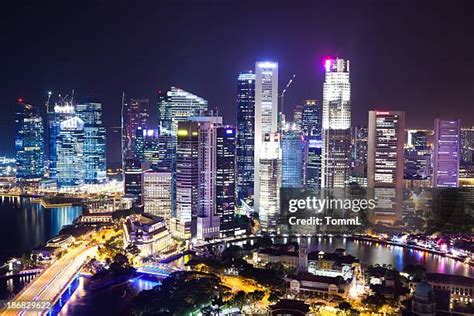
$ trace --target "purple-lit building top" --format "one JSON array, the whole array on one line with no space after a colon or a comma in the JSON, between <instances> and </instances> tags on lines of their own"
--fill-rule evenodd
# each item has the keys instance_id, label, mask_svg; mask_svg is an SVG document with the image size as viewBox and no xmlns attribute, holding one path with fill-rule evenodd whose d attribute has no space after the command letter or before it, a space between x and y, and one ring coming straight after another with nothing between
<instances>
[{"instance_id":1,"label":"purple-lit building top","mask_svg":"<svg viewBox=\"0 0 474 316\"><path fill-rule=\"evenodd\" d=\"M459 181L460 144L460 132L461 124L460 120L447 120L435 119L435 124L433 168L433 187L458 187Z\"/></svg>"}]
</instances>

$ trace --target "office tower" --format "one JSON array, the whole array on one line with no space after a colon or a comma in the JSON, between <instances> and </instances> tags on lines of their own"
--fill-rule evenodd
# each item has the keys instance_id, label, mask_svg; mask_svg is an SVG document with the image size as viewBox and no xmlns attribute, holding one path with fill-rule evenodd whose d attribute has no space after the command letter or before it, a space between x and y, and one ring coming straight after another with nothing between
<instances>
[{"instance_id":1,"label":"office tower","mask_svg":"<svg viewBox=\"0 0 474 316\"><path fill-rule=\"evenodd\" d=\"M85 137L84 132L84 121L78 116L73 116L60 123L59 134L56 139L56 152L57 156L56 171L56 176L58 187L71 189L76 188L84 184L85 175L84 152Z\"/></svg>"},{"instance_id":2,"label":"office tower","mask_svg":"<svg viewBox=\"0 0 474 316\"><path fill-rule=\"evenodd\" d=\"M304 149L303 153L304 163L303 169L304 185L306 189L312 189L312 190L321 188L321 169L322 141L320 135L311 134L304 137Z\"/></svg>"},{"instance_id":3,"label":"office tower","mask_svg":"<svg viewBox=\"0 0 474 316\"><path fill-rule=\"evenodd\" d=\"M48 119L48 130L49 152L49 164L48 168L49 172L49 177L53 179L57 179L57 162L58 158L57 145L57 139L59 135L60 131L60 123L73 117L75 112L74 106L72 102L72 98L58 96L58 100L54 104L54 106L50 105L50 100L51 94L49 94L49 98L46 104Z\"/></svg>"},{"instance_id":4,"label":"office tower","mask_svg":"<svg viewBox=\"0 0 474 316\"><path fill-rule=\"evenodd\" d=\"M461 161L463 165L470 166L474 165L474 126L470 128L461 128Z\"/></svg>"},{"instance_id":5,"label":"office tower","mask_svg":"<svg viewBox=\"0 0 474 316\"><path fill-rule=\"evenodd\" d=\"M321 137L322 119L322 109L320 105L317 100L305 100L304 102L301 121L301 129L305 136L306 135L312 134L312 135Z\"/></svg>"},{"instance_id":6,"label":"office tower","mask_svg":"<svg viewBox=\"0 0 474 316\"><path fill-rule=\"evenodd\" d=\"M141 127L138 127L136 133L135 147L134 150L135 157L141 161L147 161L151 163L151 168L155 169L158 163L159 159L159 136L158 129L149 129Z\"/></svg>"},{"instance_id":7,"label":"office tower","mask_svg":"<svg viewBox=\"0 0 474 316\"><path fill-rule=\"evenodd\" d=\"M303 105L296 105L293 110L293 121L297 127L301 129L302 127L303 108Z\"/></svg>"},{"instance_id":8,"label":"office tower","mask_svg":"<svg viewBox=\"0 0 474 316\"><path fill-rule=\"evenodd\" d=\"M222 117L196 117L191 119L198 124L198 208L196 232L197 239L202 240L220 236L220 217L216 213L216 202L217 164L217 127L222 124Z\"/></svg>"},{"instance_id":9,"label":"office tower","mask_svg":"<svg viewBox=\"0 0 474 316\"><path fill-rule=\"evenodd\" d=\"M122 101L122 155L123 163L125 159L136 158L134 154L135 143L136 139L136 132L139 126L143 128L147 126L148 122L149 115L147 109L149 101L148 99L141 99L125 98L124 94Z\"/></svg>"},{"instance_id":10,"label":"office tower","mask_svg":"<svg viewBox=\"0 0 474 316\"><path fill-rule=\"evenodd\" d=\"M460 120L447 120L435 119L435 124L433 164L433 187L458 187L459 181L460 147L460 140L461 124Z\"/></svg>"},{"instance_id":11,"label":"office tower","mask_svg":"<svg viewBox=\"0 0 474 316\"><path fill-rule=\"evenodd\" d=\"M18 110L16 116L16 127L17 125L15 146L16 150L16 177L18 181L36 181L42 179L44 176L44 130L43 121L38 109L29 104L23 103L22 100L18 100L21 107Z\"/></svg>"},{"instance_id":12,"label":"office tower","mask_svg":"<svg viewBox=\"0 0 474 316\"><path fill-rule=\"evenodd\" d=\"M208 102L204 99L181 89L172 86L171 89L165 92L160 91L158 95L158 119L160 126L160 135L169 134L176 135L178 122L189 120L187 119L191 117L203 114L208 108Z\"/></svg>"},{"instance_id":13,"label":"office tower","mask_svg":"<svg viewBox=\"0 0 474 316\"><path fill-rule=\"evenodd\" d=\"M187 122L178 122L176 153L176 175L175 179L176 183L176 229L177 233L184 237L191 237L191 220L196 217L198 213L198 196L199 174L198 164L199 138L198 136L199 126L198 122L185 121Z\"/></svg>"},{"instance_id":14,"label":"office tower","mask_svg":"<svg viewBox=\"0 0 474 316\"><path fill-rule=\"evenodd\" d=\"M431 176L431 155L432 153L431 148L427 147L423 149L409 148L405 148L405 164L404 179L409 180L429 180Z\"/></svg>"},{"instance_id":15,"label":"office tower","mask_svg":"<svg viewBox=\"0 0 474 316\"><path fill-rule=\"evenodd\" d=\"M409 132L411 145L416 149L426 149L428 146L428 135L427 131L424 131L418 130L411 133L410 134Z\"/></svg>"},{"instance_id":16,"label":"office tower","mask_svg":"<svg viewBox=\"0 0 474 316\"><path fill-rule=\"evenodd\" d=\"M269 170L270 167L280 168L281 161L277 161L282 156L279 150L278 121L277 123L278 109L278 64L273 62L256 62L255 101L255 135L254 158L254 209L257 213L274 211L264 207L268 202L266 199L274 200L279 194L279 187L272 187L274 191L268 191L268 187L264 188L265 194L261 193L263 178L263 174L277 176L278 179L274 179L276 185L281 183L279 172L275 170ZM262 167L266 169L261 171Z\"/></svg>"},{"instance_id":17,"label":"office tower","mask_svg":"<svg viewBox=\"0 0 474 316\"><path fill-rule=\"evenodd\" d=\"M238 77L237 92L237 127L238 131L237 138L237 203L241 206L241 201L253 198L254 186L254 145L255 131L254 127L255 121L255 74L251 71L240 73Z\"/></svg>"},{"instance_id":18,"label":"office tower","mask_svg":"<svg viewBox=\"0 0 474 316\"><path fill-rule=\"evenodd\" d=\"M379 187L392 187L399 188L403 187L403 171L404 157L403 153L404 143L405 119L405 113L400 111L369 111L368 149L368 185L370 188Z\"/></svg>"},{"instance_id":19,"label":"office tower","mask_svg":"<svg viewBox=\"0 0 474 316\"><path fill-rule=\"evenodd\" d=\"M97 102L88 102L84 103L76 104L76 114L84 123L84 179L86 184L91 184L104 183L106 180L106 129L103 124L102 117L102 104Z\"/></svg>"},{"instance_id":20,"label":"office tower","mask_svg":"<svg viewBox=\"0 0 474 316\"><path fill-rule=\"evenodd\" d=\"M368 130L366 125L351 127L351 140L350 175L350 183L355 183L362 187L367 187L367 161L368 139Z\"/></svg>"},{"instance_id":21,"label":"office tower","mask_svg":"<svg viewBox=\"0 0 474 316\"><path fill-rule=\"evenodd\" d=\"M175 170L175 166L176 144L176 140L174 136L170 135L158 135L158 160L157 165L153 168L159 171L170 171L174 174Z\"/></svg>"},{"instance_id":22,"label":"office tower","mask_svg":"<svg viewBox=\"0 0 474 316\"><path fill-rule=\"evenodd\" d=\"M349 62L342 59L329 59L325 61L325 80L323 88L323 104L322 137L323 142L322 153L322 172L321 183L322 187L327 188L344 187L348 181L349 167L350 143L351 107L350 98L351 88L349 70L350 72Z\"/></svg>"},{"instance_id":23,"label":"office tower","mask_svg":"<svg viewBox=\"0 0 474 316\"><path fill-rule=\"evenodd\" d=\"M136 198L134 204L139 207L142 206L143 199L142 198L142 183L143 173L150 169L151 164L147 161L143 162L136 158L127 158L124 163L124 194L130 197Z\"/></svg>"},{"instance_id":24,"label":"office tower","mask_svg":"<svg viewBox=\"0 0 474 316\"><path fill-rule=\"evenodd\" d=\"M259 187L257 188L259 193L259 199L258 203L259 207L259 217L262 229L265 231L276 231L280 212L280 198L281 176L281 154L279 134L278 133L274 134L271 133L265 137L261 143L261 154L259 158Z\"/></svg>"},{"instance_id":25,"label":"office tower","mask_svg":"<svg viewBox=\"0 0 474 316\"><path fill-rule=\"evenodd\" d=\"M376 208L372 212L369 217L372 223L381 223L393 225L401 219L401 206L403 195L404 152L405 124L405 113L400 111L369 111L368 134L368 185L370 197L377 200Z\"/></svg>"},{"instance_id":26,"label":"office tower","mask_svg":"<svg viewBox=\"0 0 474 316\"><path fill-rule=\"evenodd\" d=\"M304 136L303 162L303 177L304 186L309 189L319 189L321 186L321 164L322 144L321 140L322 128L322 109L317 100L305 100L302 107L301 126L301 130Z\"/></svg>"},{"instance_id":27,"label":"office tower","mask_svg":"<svg viewBox=\"0 0 474 316\"><path fill-rule=\"evenodd\" d=\"M367 162L368 142L368 131L367 126L363 125L359 125L352 128L352 141L351 139L352 146L352 150L351 152L352 156L352 160L355 165L360 165L364 166Z\"/></svg>"},{"instance_id":28,"label":"office tower","mask_svg":"<svg viewBox=\"0 0 474 316\"><path fill-rule=\"evenodd\" d=\"M144 208L144 212L150 214L164 218L168 222L170 221L172 208L173 177L171 172L149 170L142 173L142 204Z\"/></svg>"},{"instance_id":29,"label":"office tower","mask_svg":"<svg viewBox=\"0 0 474 316\"><path fill-rule=\"evenodd\" d=\"M235 127L231 126L222 126L217 128L217 146L216 153L217 157L216 162L216 213L220 218L220 232L221 236L233 236L235 228L235 220L234 222L236 203L236 186L237 182L236 169L236 152L237 138L236 140L237 131Z\"/></svg>"},{"instance_id":30,"label":"office tower","mask_svg":"<svg viewBox=\"0 0 474 316\"><path fill-rule=\"evenodd\" d=\"M304 153L302 136L299 129L288 127L286 130L282 131L281 138L282 165L281 186L284 188L301 188L303 183L303 151Z\"/></svg>"}]
</instances>

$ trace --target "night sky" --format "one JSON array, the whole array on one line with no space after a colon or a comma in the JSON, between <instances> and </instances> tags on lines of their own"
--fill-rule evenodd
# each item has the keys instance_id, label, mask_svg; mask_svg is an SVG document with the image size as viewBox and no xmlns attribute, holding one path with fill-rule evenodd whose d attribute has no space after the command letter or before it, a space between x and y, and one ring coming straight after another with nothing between
<instances>
[{"instance_id":1,"label":"night sky","mask_svg":"<svg viewBox=\"0 0 474 316\"><path fill-rule=\"evenodd\" d=\"M1 125L0 155L14 153L14 121L17 97L22 97L34 105L43 106L48 90L65 95L75 88L76 95L90 96L102 99L107 127L118 126L122 91L133 97L148 97L154 107L150 109L154 114L158 90L165 90L174 85L206 98L212 108L218 107L227 123L235 123L236 79L239 71L253 69L256 60L270 59L279 62L280 91L292 75L297 74L293 84L286 94L285 107L289 110L306 98L322 99L323 60L327 56L345 58L351 60L352 108L353 125L367 122L367 110L374 109L406 110L407 126L413 128L431 128L437 112L441 118L461 118L465 126L474 124L474 1L315 1L156 1L11 1L0 10L0 87ZM109 162L115 162L119 160L118 134L109 133Z\"/></svg>"}]
</instances>

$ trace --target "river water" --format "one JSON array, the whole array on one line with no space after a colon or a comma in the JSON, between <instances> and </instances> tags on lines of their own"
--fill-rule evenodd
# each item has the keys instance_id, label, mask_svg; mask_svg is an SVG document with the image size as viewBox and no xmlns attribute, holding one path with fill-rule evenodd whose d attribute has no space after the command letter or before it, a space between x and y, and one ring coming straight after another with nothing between
<instances>
[{"instance_id":1,"label":"river water","mask_svg":"<svg viewBox=\"0 0 474 316\"><path fill-rule=\"evenodd\" d=\"M73 220L81 214L82 208L79 206L65 207L46 209L39 204L35 203L31 203L31 199L18 197L6 197L0 196L0 240L1 244L0 251L0 262L4 262L8 257L15 256L20 256L25 252L45 243L52 237L58 234L63 225L71 224Z\"/></svg>"}]
</instances>

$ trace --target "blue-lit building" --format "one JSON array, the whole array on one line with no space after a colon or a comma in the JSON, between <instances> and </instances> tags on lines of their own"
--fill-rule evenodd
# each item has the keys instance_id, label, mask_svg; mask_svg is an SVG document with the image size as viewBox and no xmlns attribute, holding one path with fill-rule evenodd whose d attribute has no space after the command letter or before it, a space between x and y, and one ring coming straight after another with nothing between
<instances>
[{"instance_id":1,"label":"blue-lit building","mask_svg":"<svg viewBox=\"0 0 474 316\"><path fill-rule=\"evenodd\" d=\"M15 144L16 152L16 177L18 181L37 181L44 177L44 130L43 121L38 109L28 104L20 102L21 108L18 110L16 118L17 132Z\"/></svg>"},{"instance_id":2,"label":"blue-lit building","mask_svg":"<svg viewBox=\"0 0 474 316\"><path fill-rule=\"evenodd\" d=\"M322 141L320 137L315 135L309 135L305 137L304 158L304 180L305 188L310 189L317 189L321 188L321 169Z\"/></svg>"},{"instance_id":3,"label":"blue-lit building","mask_svg":"<svg viewBox=\"0 0 474 316\"><path fill-rule=\"evenodd\" d=\"M54 105L50 105L49 100L46 105L47 106L48 124L49 163L48 167L49 173L49 178L53 179L57 179L57 162L58 158L57 145L57 141L61 130L60 123L73 117L75 112L72 102L65 97L61 97L59 94L58 100Z\"/></svg>"},{"instance_id":4,"label":"blue-lit building","mask_svg":"<svg viewBox=\"0 0 474 316\"><path fill-rule=\"evenodd\" d=\"M150 129L146 128L138 127L135 133L136 136L134 152L136 158L142 162L147 161L151 163L153 170L158 163L159 157L159 136L158 129Z\"/></svg>"},{"instance_id":5,"label":"blue-lit building","mask_svg":"<svg viewBox=\"0 0 474 316\"><path fill-rule=\"evenodd\" d=\"M301 134L298 129L293 130L289 129L284 131L283 131L281 139L282 161L282 175L281 186L284 188L301 188L303 183L303 139Z\"/></svg>"},{"instance_id":6,"label":"blue-lit building","mask_svg":"<svg viewBox=\"0 0 474 316\"><path fill-rule=\"evenodd\" d=\"M237 145L236 149L237 157L236 161L237 173L237 203L241 206L241 201L249 198L253 198L254 190L254 150L255 128L255 74L251 71L239 73L237 84Z\"/></svg>"},{"instance_id":7,"label":"blue-lit building","mask_svg":"<svg viewBox=\"0 0 474 316\"><path fill-rule=\"evenodd\" d=\"M56 139L56 151L57 155L56 172L56 178L59 188L77 188L85 183L84 144L85 144L84 129L84 122L79 116L74 116L60 123L60 132Z\"/></svg>"},{"instance_id":8,"label":"blue-lit building","mask_svg":"<svg viewBox=\"0 0 474 316\"><path fill-rule=\"evenodd\" d=\"M231 126L223 126L217 128L216 135L217 140L216 143L216 213L220 218L220 232L221 236L232 236L235 228L235 222L234 220L236 204L236 170L235 166L236 162L236 136L237 132L235 127Z\"/></svg>"},{"instance_id":9,"label":"blue-lit building","mask_svg":"<svg viewBox=\"0 0 474 316\"><path fill-rule=\"evenodd\" d=\"M84 123L84 180L86 184L94 184L106 182L106 129L103 124L102 117L102 104L97 102L80 103L76 105L76 114Z\"/></svg>"}]
</instances>

